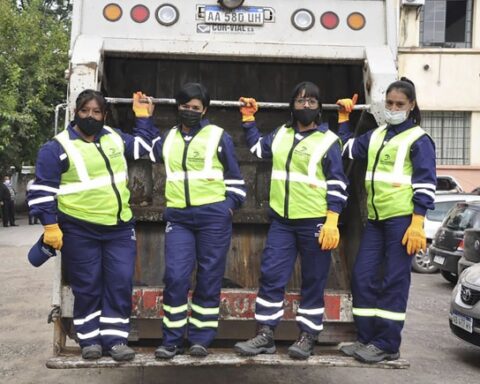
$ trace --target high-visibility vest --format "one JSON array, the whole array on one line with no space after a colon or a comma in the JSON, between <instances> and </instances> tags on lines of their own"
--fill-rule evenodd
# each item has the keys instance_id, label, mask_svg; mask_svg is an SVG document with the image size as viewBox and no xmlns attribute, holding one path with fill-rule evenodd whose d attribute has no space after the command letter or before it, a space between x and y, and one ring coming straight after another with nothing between
<instances>
[{"instance_id":1,"label":"high-visibility vest","mask_svg":"<svg viewBox=\"0 0 480 384\"><path fill-rule=\"evenodd\" d=\"M368 151L368 161L365 182L367 193L368 218L375 220L384 220L389 218L409 215L413 213L413 197L412 180L413 168L410 156L410 151L412 144L426 133L420 126L415 126L391 138L388 142L384 141L387 130L385 125L374 130L370 139Z\"/></svg>"},{"instance_id":2,"label":"high-visibility vest","mask_svg":"<svg viewBox=\"0 0 480 384\"><path fill-rule=\"evenodd\" d=\"M281 126L278 131L272 143L273 160L270 193L270 207L280 216L291 219L326 217L327 207L326 195L327 191L327 185L321 162L330 147L339 140L335 134L328 130L324 133L319 131L315 131L294 145L295 131L292 127Z\"/></svg>"},{"instance_id":3,"label":"high-visibility vest","mask_svg":"<svg viewBox=\"0 0 480 384\"><path fill-rule=\"evenodd\" d=\"M120 221L127 222L133 217L129 204L130 193L127 187L127 165L124 153L124 144L121 136L109 127L103 126L109 133L101 136L99 142L87 142L80 139L70 140L68 130L63 131L55 137L64 149L69 161L69 168L61 177L59 192L57 197L59 210L68 215L92 223L104 225L117 225Z\"/></svg>"},{"instance_id":4,"label":"high-visibility vest","mask_svg":"<svg viewBox=\"0 0 480 384\"><path fill-rule=\"evenodd\" d=\"M175 127L168 133L163 146L163 156L166 174L166 188L165 192L167 207L182 208L207 204L224 201L226 197L226 189L224 181L223 166L218 157L218 148L224 129L211 124L204 127L189 141L185 141L179 129Z\"/></svg>"}]
</instances>

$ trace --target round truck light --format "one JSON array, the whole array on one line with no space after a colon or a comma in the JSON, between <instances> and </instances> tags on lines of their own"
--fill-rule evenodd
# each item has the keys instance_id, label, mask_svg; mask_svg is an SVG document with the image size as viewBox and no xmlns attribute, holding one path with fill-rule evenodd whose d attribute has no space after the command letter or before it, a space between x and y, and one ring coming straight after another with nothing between
<instances>
[{"instance_id":1,"label":"round truck light","mask_svg":"<svg viewBox=\"0 0 480 384\"><path fill-rule=\"evenodd\" d=\"M119 5L114 3L110 3L105 6L103 10L103 15L105 19L109 21L114 22L118 21L122 16L122 9Z\"/></svg>"},{"instance_id":2,"label":"round truck light","mask_svg":"<svg viewBox=\"0 0 480 384\"><path fill-rule=\"evenodd\" d=\"M314 16L312 12L306 9L297 9L293 14L291 18L291 23L292 21L293 26L299 30L304 31L311 29L313 26L315 21Z\"/></svg>"},{"instance_id":3,"label":"round truck light","mask_svg":"<svg viewBox=\"0 0 480 384\"><path fill-rule=\"evenodd\" d=\"M234 9L239 7L243 4L244 0L218 0L218 3L225 8L230 9Z\"/></svg>"},{"instance_id":4,"label":"round truck light","mask_svg":"<svg viewBox=\"0 0 480 384\"><path fill-rule=\"evenodd\" d=\"M338 26L339 22L339 18L337 14L333 12L329 11L324 13L323 13L320 18L321 25L325 28L328 29L334 29Z\"/></svg>"},{"instance_id":5,"label":"round truck light","mask_svg":"<svg viewBox=\"0 0 480 384\"><path fill-rule=\"evenodd\" d=\"M156 13L156 18L159 23L165 26L169 26L174 24L178 21L179 17L179 13L177 8L174 6L170 4L162 4L157 8Z\"/></svg>"},{"instance_id":6,"label":"round truck light","mask_svg":"<svg viewBox=\"0 0 480 384\"><path fill-rule=\"evenodd\" d=\"M149 9L145 6L141 4L138 4L133 7L130 12L132 20L138 23L142 23L148 20L150 13Z\"/></svg>"},{"instance_id":7,"label":"round truck light","mask_svg":"<svg viewBox=\"0 0 480 384\"><path fill-rule=\"evenodd\" d=\"M358 12L352 12L347 18L347 25L352 29L354 30L358 30L363 29L366 23L366 20L363 14Z\"/></svg>"}]
</instances>

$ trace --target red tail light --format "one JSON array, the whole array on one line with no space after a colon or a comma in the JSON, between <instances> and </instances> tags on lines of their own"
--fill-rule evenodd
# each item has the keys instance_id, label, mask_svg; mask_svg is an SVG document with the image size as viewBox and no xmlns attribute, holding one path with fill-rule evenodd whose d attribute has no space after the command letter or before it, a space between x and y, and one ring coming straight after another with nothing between
<instances>
[{"instance_id":1,"label":"red tail light","mask_svg":"<svg viewBox=\"0 0 480 384\"><path fill-rule=\"evenodd\" d=\"M464 239L460 240L457 246L457 250L463 251L464 249L464 240L462 240Z\"/></svg>"}]
</instances>

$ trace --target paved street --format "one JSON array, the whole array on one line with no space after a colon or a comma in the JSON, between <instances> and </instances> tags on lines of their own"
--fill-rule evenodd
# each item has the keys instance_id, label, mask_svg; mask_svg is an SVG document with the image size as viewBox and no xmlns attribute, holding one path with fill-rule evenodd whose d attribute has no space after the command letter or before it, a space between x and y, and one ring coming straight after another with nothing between
<instances>
[{"instance_id":1,"label":"paved street","mask_svg":"<svg viewBox=\"0 0 480 384\"><path fill-rule=\"evenodd\" d=\"M25 219L20 219L18 228L0 228L0 260L2 260L0 288L2 295L0 302L0 383L73 383L77 384L116 383L224 383L228 380L231 384L268 383L402 383L448 383L477 384L480 379L480 349L455 338L450 332L448 326L448 306L451 286L438 275L425 275L413 274L413 281L402 350L402 357L410 361L411 367L406 370L391 370L364 368L252 368L245 367L231 368L181 368L50 370L45 367L45 362L52 352L52 326L46 323L50 307L52 263L48 263L38 269L31 266L26 259L28 248L41 235L42 226L28 226Z\"/></svg>"}]
</instances>

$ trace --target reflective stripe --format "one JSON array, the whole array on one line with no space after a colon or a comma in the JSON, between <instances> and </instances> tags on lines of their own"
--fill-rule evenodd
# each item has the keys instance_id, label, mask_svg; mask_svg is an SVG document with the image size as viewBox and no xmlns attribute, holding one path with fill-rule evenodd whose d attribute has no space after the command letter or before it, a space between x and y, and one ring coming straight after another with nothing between
<instances>
[{"instance_id":1,"label":"reflective stripe","mask_svg":"<svg viewBox=\"0 0 480 384\"><path fill-rule=\"evenodd\" d=\"M284 302L283 300L279 302L270 302L263 299L259 297L256 298L256 303L257 303L265 307L274 308L282 308L284 304Z\"/></svg>"},{"instance_id":2,"label":"reflective stripe","mask_svg":"<svg viewBox=\"0 0 480 384\"><path fill-rule=\"evenodd\" d=\"M353 315L360 316L371 317L376 315L376 309L372 308L352 308L352 311Z\"/></svg>"},{"instance_id":3,"label":"reflective stripe","mask_svg":"<svg viewBox=\"0 0 480 384\"><path fill-rule=\"evenodd\" d=\"M77 149L73 143L69 138L68 130L66 130L56 136L56 137L61 144L65 148L66 153L70 154L70 160L75 166L79 179L83 182L87 182L90 180L85 163L80 153Z\"/></svg>"},{"instance_id":4,"label":"reflective stripe","mask_svg":"<svg viewBox=\"0 0 480 384\"><path fill-rule=\"evenodd\" d=\"M161 138L160 137L156 137L152 142L151 150L149 155L152 162L156 162L156 160L153 149L157 141L161 140Z\"/></svg>"},{"instance_id":5,"label":"reflective stripe","mask_svg":"<svg viewBox=\"0 0 480 384\"><path fill-rule=\"evenodd\" d=\"M219 141L223 134L223 129L216 127L212 127L211 131L212 131L210 136L206 147L205 156L204 171L209 172L213 171L213 166L214 154L216 150L219 145ZM220 130L222 132L219 138L218 134ZM223 171L221 177L223 180ZM189 179L190 177L190 171L189 173Z\"/></svg>"},{"instance_id":6,"label":"reflective stripe","mask_svg":"<svg viewBox=\"0 0 480 384\"><path fill-rule=\"evenodd\" d=\"M327 191L327 194L331 195L336 196L344 200L347 200L347 196L346 196L341 193L337 191Z\"/></svg>"},{"instance_id":7,"label":"reflective stripe","mask_svg":"<svg viewBox=\"0 0 480 384\"><path fill-rule=\"evenodd\" d=\"M100 318L100 322L102 323L115 324L117 323L128 324L130 319L128 318L123 319L121 318L120 318L101 317Z\"/></svg>"},{"instance_id":8,"label":"reflective stripe","mask_svg":"<svg viewBox=\"0 0 480 384\"><path fill-rule=\"evenodd\" d=\"M262 315L255 313L255 319L261 321L270 320L274 320L279 318L283 316L284 312L284 311L282 308L281 310L272 315Z\"/></svg>"},{"instance_id":9,"label":"reflective stripe","mask_svg":"<svg viewBox=\"0 0 480 384\"><path fill-rule=\"evenodd\" d=\"M172 128L168 134L167 134L163 147L163 156L166 174L168 179L170 179L172 173L169 160L170 158L169 154L172 146L172 143L176 134L178 130L178 128ZM185 175L183 175L184 179Z\"/></svg>"},{"instance_id":10,"label":"reflective stripe","mask_svg":"<svg viewBox=\"0 0 480 384\"><path fill-rule=\"evenodd\" d=\"M253 154L255 154L258 158L262 158L262 153L261 142L262 138L260 138L255 145L250 148L250 152Z\"/></svg>"},{"instance_id":11,"label":"reflective stripe","mask_svg":"<svg viewBox=\"0 0 480 384\"><path fill-rule=\"evenodd\" d=\"M314 315L323 314L324 312L324 308L320 308L308 309L297 308L297 313L301 314Z\"/></svg>"},{"instance_id":12,"label":"reflective stripe","mask_svg":"<svg viewBox=\"0 0 480 384\"><path fill-rule=\"evenodd\" d=\"M354 139L352 138L350 139L348 139L343 148L342 154L343 156L345 152L348 151L348 155L349 159L353 159L352 148L354 143Z\"/></svg>"},{"instance_id":13,"label":"reflective stripe","mask_svg":"<svg viewBox=\"0 0 480 384\"><path fill-rule=\"evenodd\" d=\"M192 303L191 305L191 309L197 313L204 315L218 315L219 313L219 307L212 308L208 308L202 307L198 305Z\"/></svg>"},{"instance_id":14,"label":"reflective stripe","mask_svg":"<svg viewBox=\"0 0 480 384\"><path fill-rule=\"evenodd\" d=\"M177 314L188 310L188 306L189 305L185 304L181 306L175 307L168 306L170 305L163 304L162 309L163 307L164 312L166 312L172 314Z\"/></svg>"},{"instance_id":15,"label":"reflective stripe","mask_svg":"<svg viewBox=\"0 0 480 384\"><path fill-rule=\"evenodd\" d=\"M313 178L309 176L300 173L294 172L289 172L289 181L305 183L306 184L313 185L317 187L326 189L327 185L325 181L319 180L315 177ZM287 171L273 170L272 173L272 180L278 180L285 181L287 178Z\"/></svg>"},{"instance_id":16,"label":"reflective stripe","mask_svg":"<svg viewBox=\"0 0 480 384\"><path fill-rule=\"evenodd\" d=\"M112 181L110 175L108 175L84 182L74 183L70 183L65 185L61 185L58 194L63 195L71 194L88 190L95 189L102 187L111 185ZM114 174L114 183L116 184L127 181L127 176L126 172L121 172Z\"/></svg>"},{"instance_id":17,"label":"reflective stripe","mask_svg":"<svg viewBox=\"0 0 480 384\"><path fill-rule=\"evenodd\" d=\"M343 181L339 180L327 180L327 186L330 185L336 185L340 186L343 190L346 190L347 186Z\"/></svg>"},{"instance_id":18,"label":"reflective stripe","mask_svg":"<svg viewBox=\"0 0 480 384\"><path fill-rule=\"evenodd\" d=\"M139 159L140 157L140 145L146 150L149 152L151 152L152 148L143 140L143 138L137 136L134 140L134 159Z\"/></svg>"},{"instance_id":19,"label":"reflective stripe","mask_svg":"<svg viewBox=\"0 0 480 384\"><path fill-rule=\"evenodd\" d=\"M210 170L208 171L205 170L201 171L188 171L188 180L199 179L222 180L223 180L223 172L220 170ZM174 181L185 180L186 173L182 171L171 172L171 170L167 176L169 181Z\"/></svg>"},{"instance_id":20,"label":"reflective stripe","mask_svg":"<svg viewBox=\"0 0 480 384\"><path fill-rule=\"evenodd\" d=\"M246 197L246 192L238 188L232 187L226 187L226 191L229 191L237 194L241 196Z\"/></svg>"},{"instance_id":21,"label":"reflective stripe","mask_svg":"<svg viewBox=\"0 0 480 384\"><path fill-rule=\"evenodd\" d=\"M101 310L94 312L82 319L74 319L73 321L74 325L82 325L87 322L101 315Z\"/></svg>"},{"instance_id":22,"label":"reflective stripe","mask_svg":"<svg viewBox=\"0 0 480 384\"><path fill-rule=\"evenodd\" d=\"M245 185L245 181L244 180L232 179L225 179L224 181L226 185Z\"/></svg>"},{"instance_id":23,"label":"reflective stripe","mask_svg":"<svg viewBox=\"0 0 480 384\"><path fill-rule=\"evenodd\" d=\"M323 329L323 324L318 325L307 319L302 316L296 316L296 321L303 323L309 327L310 328L316 331L322 331Z\"/></svg>"},{"instance_id":24,"label":"reflective stripe","mask_svg":"<svg viewBox=\"0 0 480 384\"><path fill-rule=\"evenodd\" d=\"M324 138L318 146L315 151L311 156L308 166L308 175L311 180L316 179L316 175L318 166L318 164L327 152L332 145L338 140L338 136L331 131L327 130Z\"/></svg>"},{"instance_id":25,"label":"reflective stripe","mask_svg":"<svg viewBox=\"0 0 480 384\"><path fill-rule=\"evenodd\" d=\"M356 316L370 317L375 316L391 320L404 321L406 317L405 313L394 312L380 309L368 308L352 308L352 313Z\"/></svg>"},{"instance_id":26,"label":"reflective stripe","mask_svg":"<svg viewBox=\"0 0 480 384\"><path fill-rule=\"evenodd\" d=\"M284 126L282 126L277 132L273 140L271 147L271 152L274 153L279 143L281 143L283 137L287 131L287 128Z\"/></svg>"},{"instance_id":27,"label":"reflective stripe","mask_svg":"<svg viewBox=\"0 0 480 384\"><path fill-rule=\"evenodd\" d=\"M38 190L55 193L55 194L58 193L59 189L43 185L32 184L29 188L29 191L34 190Z\"/></svg>"},{"instance_id":28,"label":"reflective stripe","mask_svg":"<svg viewBox=\"0 0 480 384\"><path fill-rule=\"evenodd\" d=\"M176 321L170 321L165 315L163 318L163 323L169 328L180 328L186 325L187 323L187 318Z\"/></svg>"},{"instance_id":29,"label":"reflective stripe","mask_svg":"<svg viewBox=\"0 0 480 384\"><path fill-rule=\"evenodd\" d=\"M65 160L68 156L66 155L68 154L64 153L59 156L59 157L61 161Z\"/></svg>"},{"instance_id":30,"label":"reflective stripe","mask_svg":"<svg viewBox=\"0 0 480 384\"><path fill-rule=\"evenodd\" d=\"M190 323L198 328L206 328L204 327L217 328L218 326L218 321L201 321L197 319L194 318L190 318L189 320L189 324Z\"/></svg>"},{"instance_id":31,"label":"reflective stripe","mask_svg":"<svg viewBox=\"0 0 480 384\"><path fill-rule=\"evenodd\" d=\"M105 336L105 335L112 336L119 336L124 338L128 338L129 333L128 332L112 329L108 329L104 330L100 330L100 335Z\"/></svg>"},{"instance_id":32,"label":"reflective stripe","mask_svg":"<svg viewBox=\"0 0 480 384\"><path fill-rule=\"evenodd\" d=\"M379 181L393 184L406 185L411 185L411 176L407 175L397 175L393 173L375 171L375 177L374 181ZM373 181L372 178L372 173L371 171L367 171L365 176L365 180L368 181Z\"/></svg>"},{"instance_id":33,"label":"reflective stripe","mask_svg":"<svg viewBox=\"0 0 480 384\"><path fill-rule=\"evenodd\" d=\"M397 312L388 311L380 309L376 309L376 316L379 317L391 320L400 321L404 321L406 317L406 314Z\"/></svg>"},{"instance_id":34,"label":"reflective stripe","mask_svg":"<svg viewBox=\"0 0 480 384\"><path fill-rule=\"evenodd\" d=\"M101 330L97 329L93 331L85 334L82 334L77 332L77 335L79 339L83 340L95 337L99 335L100 335L100 331Z\"/></svg>"},{"instance_id":35,"label":"reflective stripe","mask_svg":"<svg viewBox=\"0 0 480 384\"><path fill-rule=\"evenodd\" d=\"M414 195L418 193L422 193L427 195L431 197L433 199L435 199L435 193L430 190L424 189L418 189L414 190Z\"/></svg>"},{"instance_id":36,"label":"reflective stripe","mask_svg":"<svg viewBox=\"0 0 480 384\"><path fill-rule=\"evenodd\" d=\"M436 190L436 186L435 184L427 183L416 183L412 184L412 186L413 189L423 188L430 189L434 191Z\"/></svg>"},{"instance_id":37,"label":"reflective stripe","mask_svg":"<svg viewBox=\"0 0 480 384\"><path fill-rule=\"evenodd\" d=\"M47 197L43 197L35 199L28 201L28 206L30 206L46 202L53 201L55 200L53 196L45 196Z\"/></svg>"},{"instance_id":38,"label":"reflective stripe","mask_svg":"<svg viewBox=\"0 0 480 384\"><path fill-rule=\"evenodd\" d=\"M425 134L424 130L418 126L412 128L412 130L404 140L399 144L396 157L395 162L393 169L393 174L399 176L403 175L404 171L404 167L405 161L407 157L407 152L411 146L412 143Z\"/></svg>"}]
</instances>

